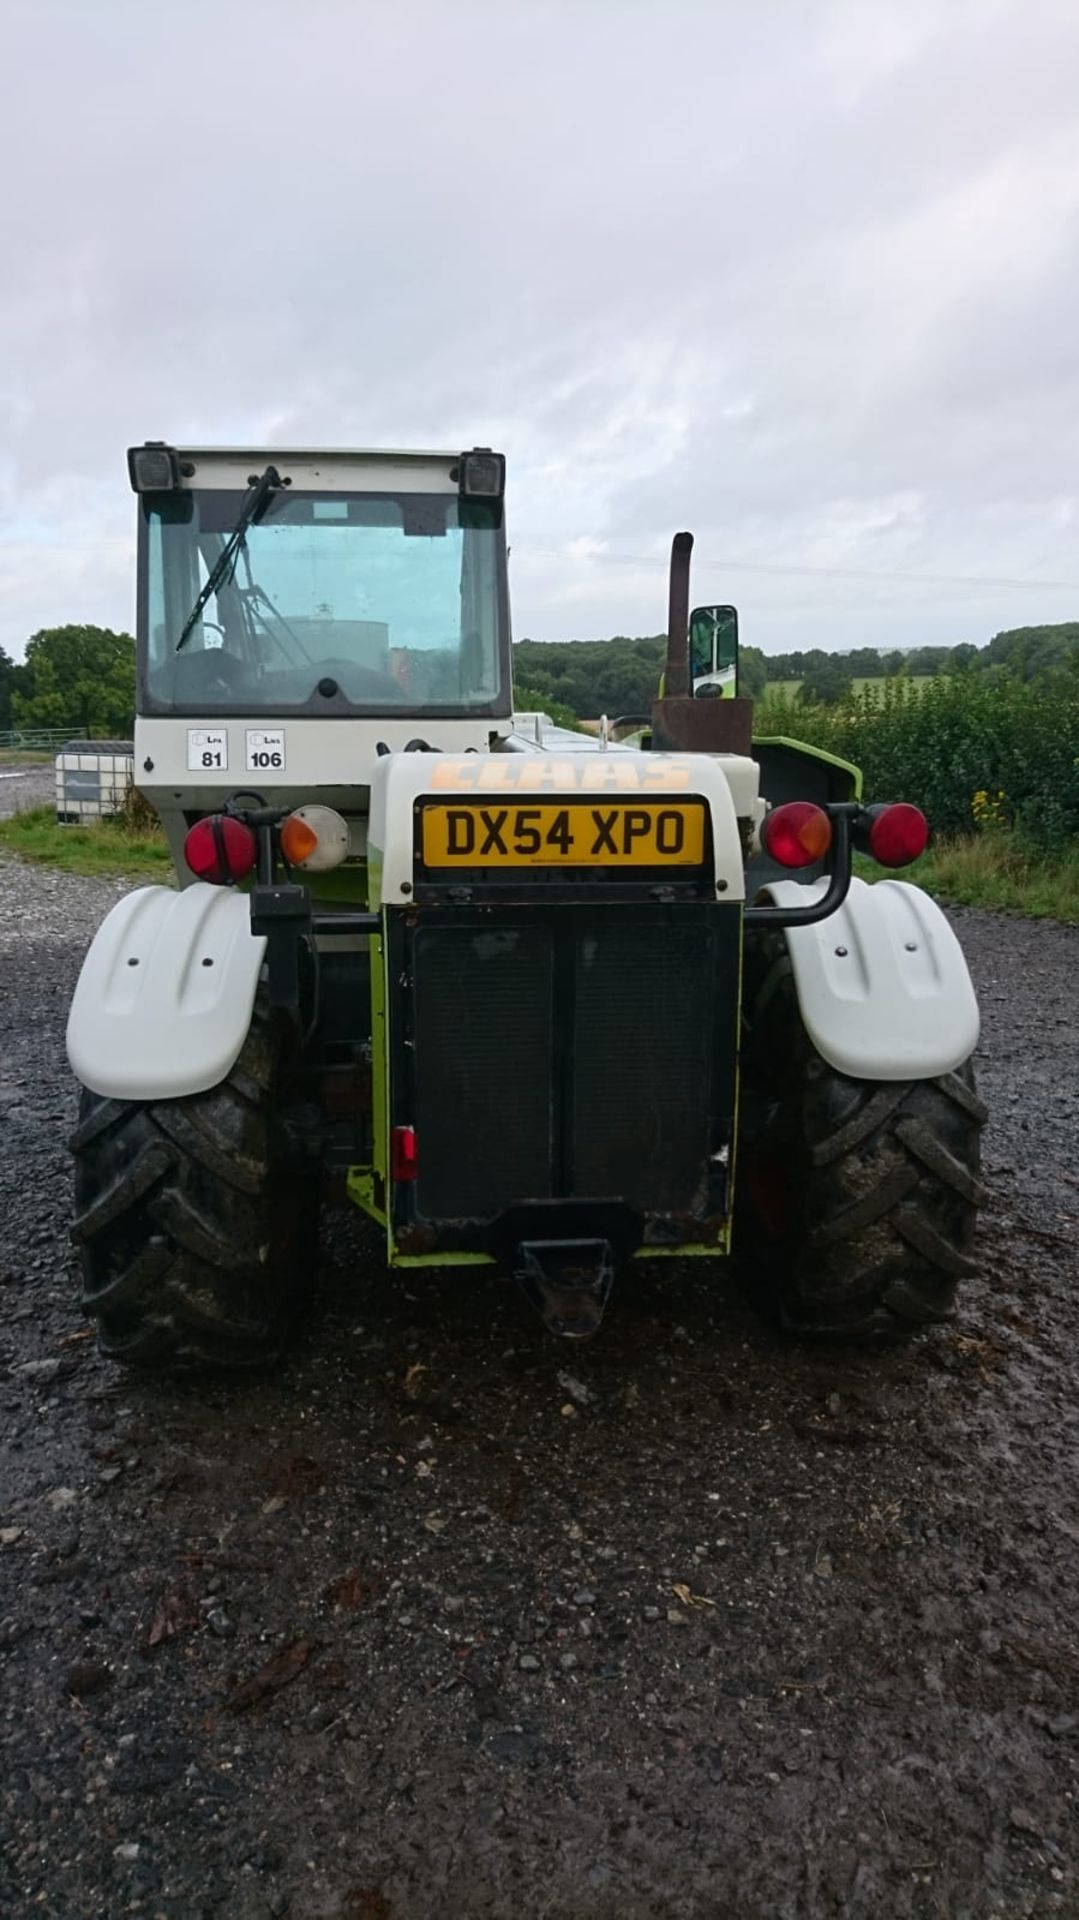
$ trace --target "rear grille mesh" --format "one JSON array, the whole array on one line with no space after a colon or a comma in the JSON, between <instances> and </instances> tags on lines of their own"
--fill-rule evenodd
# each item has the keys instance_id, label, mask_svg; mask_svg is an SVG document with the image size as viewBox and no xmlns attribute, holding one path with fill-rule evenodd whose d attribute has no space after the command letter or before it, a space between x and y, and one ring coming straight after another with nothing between
<instances>
[{"instance_id":1,"label":"rear grille mesh","mask_svg":"<svg viewBox=\"0 0 1079 1920\"><path fill-rule=\"evenodd\" d=\"M491 1219L515 1201L549 1198L620 1198L647 1213L698 1211L705 1205L713 1095L717 985L710 928L703 914L682 909L663 918L609 909L592 915L563 912L540 924L513 917L421 924L412 935L414 994L414 1112L419 1147L418 1212L426 1220Z\"/></svg>"},{"instance_id":2,"label":"rear grille mesh","mask_svg":"<svg viewBox=\"0 0 1079 1920\"><path fill-rule=\"evenodd\" d=\"M516 1199L551 1196L552 1130L549 1081L552 1044L552 945L548 928L498 927L489 922L481 928L474 925L421 929L416 936L415 1040L417 1071L418 1203L425 1218L492 1217Z\"/></svg>"},{"instance_id":3,"label":"rear grille mesh","mask_svg":"<svg viewBox=\"0 0 1079 1920\"><path fill-rule=\"evenodd\" d=\"M585 933L577 942L573 1114L573 1190L580 1195L621 1197L647 1211L688 1210L703 1205L708 1146L712 995L700 928L645 925L622 931L610 926Z\"/></svg>"}]
</instances>

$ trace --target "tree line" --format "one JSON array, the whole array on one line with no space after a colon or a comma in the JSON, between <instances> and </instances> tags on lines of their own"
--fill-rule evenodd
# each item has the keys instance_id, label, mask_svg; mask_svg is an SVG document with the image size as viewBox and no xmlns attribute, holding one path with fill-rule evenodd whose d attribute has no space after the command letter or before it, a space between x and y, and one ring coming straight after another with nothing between
<instances>
[{"instance_id":1,"label":"tree line","mask_svg":"<svg viewBox=\"0 0 1079 1920\"><path fill-rule=\"evenodd\" d=\"M39 631L27 642L25 662L16 664L0 647L0 733L15 729L68 729L73 736L129 738L133 732L135 705L135 641L131 635L89 625L69 625Z\"/></svg>"},{"instance_id":2,"label":"tree line","mask_svg":"<svg viewBox=\"0 0 1079 1920\"><path fill-rule=\"evenodd\" d=\"M1001 631L981 647L965 642L952 647L928 646L887 650L865 647L839 653L813 649L769 656L766 663L768 683L799 680L801 697L808 703L834 704L848 695L856 679L922 678L970 672L987 673L998 679L1006 672L1029 682L1079 657L1079 621L1027 627Z\"/></svg>"},{"instance_id":3,"label":"tree line","mask_svg":"<svg viewBox=\"0 0 1079 1920\"><path fill-rule=\"evenodd\" d=\"M595 719L604 713L611 719L630 714L649 715L664 667L667 642L665 634L638 638L620 636L598 641L539 642L525 639L513 645L515 703L518 709L540 708L566 724L576 718ZM767 683L766 657L756 648L742 646L740 654L742 690L754 698L763 694Z\"/></svg>"},{"instance_id":4,"label":"tree line","mask_svg":"<svg viewBox=\"0 0 1079 1920\"><path fill-rule=\"evenodd\" d=\"M1079 658L1079 621L1047 626L1030 626L999 632L983 648L967 642L953 647L927 646L887 650L865 647L838 654L817 648L766 656L757 648L742 646L740 653L741 692L760 700L776 682L800 681L799 698L806 705L836 705L850 696L855 680L936 677L965 673L988 674L990 684L1008 675L1030 682ZM538 642L526 639L514 646L514 673L518 707L541 707L569 725L575 719L649 712L664 665L666 636L618 637L603 641Z\"/></svg>"},{"instance_id":5,"label":"tree line","mask_svg":"<svg viewBox=\"0 0 1079 1920\"><path fill-rule=\"evenodd\" d=\"M908 680L962 676L982 678L988 688L1010 679L1030 684L1063 670L1079 669L1079 621L1003 630L981 648L967 643L952 648L928 647L886 651L866 647L839 655L816 648L765 657L758 649L743 645L740 656L741 687L750 697L775 699L775 682L799 680L798 701L803 706L837 706L849 700L855 679ZM17 664L0 648L0 733L16 728L69 728L72 734L129 737L133 728L135 700L135 642L131 635L89 625L68 625L39 631L28 641L25 662ZM515 703L519 709L541 708L567 726L581 719L650 713L665 661L665 635L595 641L539 642L526 639L514 645Z\"/></svg>"}]
</instances>

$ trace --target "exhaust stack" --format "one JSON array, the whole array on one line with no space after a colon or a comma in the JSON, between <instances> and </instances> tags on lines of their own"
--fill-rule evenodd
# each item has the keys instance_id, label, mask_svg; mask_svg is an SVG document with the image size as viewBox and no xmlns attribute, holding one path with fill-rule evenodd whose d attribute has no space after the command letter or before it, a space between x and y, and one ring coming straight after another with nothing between
<instances>
[{"instance_id":1,"label":"exhaust stack","mask_svg":"<svg viewBox=\"0 0 1079 1920\"><path fill-rule=\"evenodd\" d=\"M690 564L693 545L693 533L683 531L675 534L672 543L670 567L665 693L666 697L685 697L690 693L689 660Z\"/></svg>"},{"instance_id":2,"label":"exhaust stack","mask_svg":"<svg viewBox=\"0 0 1079 1920\"><path fill-rule=\"evenodd\" d=\"M752 754L752 702L744 698L696 699L692 697L689 654L690 574L693 535L683 530L674 536L671 552L666 665L663 696L654 702L652 712L652 746L659 751Z\"/></svg>"}]
</instances>

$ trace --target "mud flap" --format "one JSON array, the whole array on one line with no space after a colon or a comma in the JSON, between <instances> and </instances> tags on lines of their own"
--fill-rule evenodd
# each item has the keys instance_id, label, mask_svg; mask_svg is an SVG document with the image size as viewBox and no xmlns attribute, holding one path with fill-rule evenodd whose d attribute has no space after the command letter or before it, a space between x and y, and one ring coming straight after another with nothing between
<instances>
[{"instance_id":1,"label":"mud flap","mask_svg":"<svg viewBox=\"0 0 1079 1920\"><path fill-rule=\"evenodd\" d=\"M232 889L198 882L177 893L165 885L137 889L118 901L99 928L84 961L71 1004L67 1030L68 1058L79 1081L102 1097L133 1101L182 1099L219 1085L232 1070L248 1035L266 941L251 934L248 898Z\"/></svg>"},{"instance_id":2,"label":"mud flap","mask_svg":"<svg viewBox=\"0 0 1079 1920\"><path fill-rule=\"evenodd\" d=\"M788 927L785 934L802 1021L815 1048L830 1067L852 1079L892 1082L932 1079L955 1071L973 1052L979 1036L979 1010L966 962L957 938L941 909L917 885L886 879L870 885L854 877L844 904L818 924ZM806 885L789 881L770 881L763 891L777 906L792 907L819 899L829 884L826 878Z\"/></svg>"}]
</instances>

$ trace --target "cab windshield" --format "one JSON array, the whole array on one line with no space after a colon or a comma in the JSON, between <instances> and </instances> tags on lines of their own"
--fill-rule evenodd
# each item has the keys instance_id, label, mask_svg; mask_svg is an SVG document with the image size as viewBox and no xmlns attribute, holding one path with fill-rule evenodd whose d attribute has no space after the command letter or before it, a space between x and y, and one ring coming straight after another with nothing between
<instances>
[{"instance_id":1,"label":"cab windshield","mask_svg":"<svg viewBox=\"0 0 1079 1920\"><path fill-rule=\"evenodd\" d=\"M146 497L142 536L140 620L144 710L267 712L500 710L508 644L501 504L440 494L314 494L280 488L248 528L232 565L191 625L191 613L243 510L245 494L215 489Z\"/></svg>"}]
</instances>

